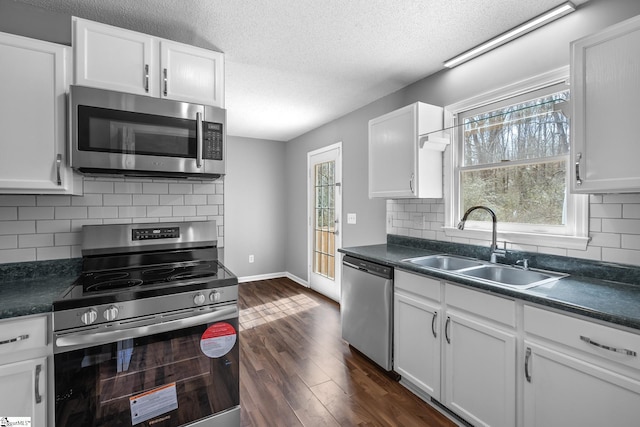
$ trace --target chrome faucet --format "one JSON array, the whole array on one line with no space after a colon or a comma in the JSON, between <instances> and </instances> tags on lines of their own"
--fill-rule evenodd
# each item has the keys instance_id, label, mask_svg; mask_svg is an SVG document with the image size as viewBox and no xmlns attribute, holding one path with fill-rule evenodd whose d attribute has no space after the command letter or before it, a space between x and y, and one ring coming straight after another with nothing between
<instances>
[{"instance_id":1,"label":"chrome faucet","mask_svg":"<svg viewBox=\"0 0 640 427\"><path fill-rule=\"evenodd\" d=\"M490 263L497 263L497 257L505 257L506 253L506 249L497 249L497 218L493 210L487 207L478 205L470 208L465 212L460 222L458 223L457 228L461 230L464 230L465 223L470 213L477 209L481 209L487 211L491 215L492 219L492 237Z\"/></svg>"}]
</instances>

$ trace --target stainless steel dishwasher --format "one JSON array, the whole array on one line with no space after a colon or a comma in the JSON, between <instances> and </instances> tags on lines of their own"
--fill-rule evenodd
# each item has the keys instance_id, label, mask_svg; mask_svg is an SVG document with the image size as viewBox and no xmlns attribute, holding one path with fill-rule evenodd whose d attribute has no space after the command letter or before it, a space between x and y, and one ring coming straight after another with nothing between
<instances>
[{"instance_id":1,"label":"stainless steel dishwasher","mask_svg":"<svg viewBox=\"0 0 640 427\"><path fill-rule=\"evenodd\" d=\"M343 259L341 302L341 314L342 338L352 346L387 371L392 371L393 291L393 268L345 255Z\"/></svg>"}]
</instances>

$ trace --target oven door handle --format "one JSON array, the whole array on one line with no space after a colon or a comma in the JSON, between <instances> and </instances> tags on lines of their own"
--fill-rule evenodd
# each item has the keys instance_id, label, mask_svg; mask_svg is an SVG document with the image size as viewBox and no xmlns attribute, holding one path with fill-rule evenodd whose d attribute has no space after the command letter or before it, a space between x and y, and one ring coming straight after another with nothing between
<instances>
[{"instance_id":1,"label":"oven door handle","mask_svg":"<svg viewBox=\"0 0 640 427\"><path fill-rule=\"evenodd\" d=\"M238 308L234 305L233 307L219 308L212 312L195 316L167 321L160 323L151 325L139 326L127 329L107 332L99 332L91 331L75 334L71 334L57 337L55 343L58 348L71 347L86 347L110 343L122 340L141 337L186 328L220 320L232 318L238 316Z\"/></svg>"}]
</instances>

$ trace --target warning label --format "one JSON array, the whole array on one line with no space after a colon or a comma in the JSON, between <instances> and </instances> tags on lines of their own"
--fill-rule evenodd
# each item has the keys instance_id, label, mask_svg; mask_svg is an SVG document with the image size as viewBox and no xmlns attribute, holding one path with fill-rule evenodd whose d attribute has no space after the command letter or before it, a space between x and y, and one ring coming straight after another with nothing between
<instances>
[{"instance_id":1,"label":"warning label","mask_svg":"<svg viewBox=\"0 0 640 427\"><path fill-rule=\"evenodd\" d=\"M135 396L130 397L130 405L132 421L132 425L140 423L178 408L176 387L176 383L171 383L166 385L146 392Z\"/></svg>"},{"instance_id":2,"label":"warning label","mask_svg":"<svg viewBox=\"0 0 640 427\"><path fill-rule=\"evenodd\" d=\"M236 342L237 338L237 333L234 327L228 323L224 322L220 322L212 325L204 332L201 338L200 345L202 351L208 358L218 358L224 356L232 349Z\"/></svg>"}]
</instances>

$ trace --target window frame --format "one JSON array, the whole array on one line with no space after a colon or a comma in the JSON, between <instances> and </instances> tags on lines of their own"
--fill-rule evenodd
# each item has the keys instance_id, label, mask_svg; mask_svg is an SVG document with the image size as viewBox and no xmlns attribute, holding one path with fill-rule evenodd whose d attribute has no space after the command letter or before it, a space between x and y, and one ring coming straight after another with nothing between
<instances>
[{"instance_id":1,"label":"window frame","mask_svg":"<svg viewBox=\"0 0 640 427\"><path fill-rule=\"evenodd\" d=\"M491 227L489 222L468 220L463 232L456 227L462 213L458 214L460 203L460 187L458 165L462 158L462 150L458 125L458 115L482 108L497 108L519 102L523 99L541 96L546 92L554 93L569 89L569 66L558 69L476 96L445 107L445 127L452 135L452 143L445 153L444 191L449 196L445 201L445 215L444 232L448 238L458 238L491 240ZM588 195L575 194L571 192L569 175L572 169L568 167L566 180L568 197L567 210L567 224L559 228L553 226L539 227L500 222L498 217L498 239L518 245L585 250L589 241L588 232ZM570 119L570 112L567 108L564 112ZM566 154L568 164L570 161L570 154Z\"/></svg>"}]
</instances>

